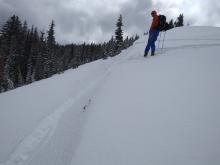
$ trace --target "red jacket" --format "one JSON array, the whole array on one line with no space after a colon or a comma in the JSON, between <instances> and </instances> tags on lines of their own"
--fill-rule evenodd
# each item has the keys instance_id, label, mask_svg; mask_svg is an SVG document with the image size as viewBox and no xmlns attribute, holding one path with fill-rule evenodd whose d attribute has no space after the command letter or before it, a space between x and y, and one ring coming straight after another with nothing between
<instances>
[{"instance_id":1,"label":"red jacket","mask_svg":"<svg viewBox=\"0 0 220 165\"><path fill-rule=\"evenodd\" d=\"M157 28L159 19L157 15L155 15L154 14L153 19L150 29L154 29Z\"/></svg>"}]
</instances>

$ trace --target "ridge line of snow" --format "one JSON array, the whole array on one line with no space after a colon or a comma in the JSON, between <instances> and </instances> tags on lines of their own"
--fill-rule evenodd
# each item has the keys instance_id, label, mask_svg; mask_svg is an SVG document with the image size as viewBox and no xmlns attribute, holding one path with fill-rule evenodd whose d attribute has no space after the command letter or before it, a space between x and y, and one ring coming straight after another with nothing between
<instances>
[{"instance_id":1,"label":"ridge line of snow","mask_svg":"<svg viewBox=\"0 0 220 165\"><path fill-rule=\"evenodd\" d=\"M193 44L195 45L190 44L189 45L185 45L177 46L162 48L165 50L173 50L171 51L175 50L189 48L189 49L196 48L212 47L215 47L220 46L220 44ZM163 49L161 48L157 48L157 50Z\"/></svg>"},{"instance_id":2,"label":"ridge line of snow","mask_svg":"<svg viewBox=\"0 0 220 165\"><path fill-rule=\"evenodd\" d=\"M188 38L190 39L186 38L188 39L174 38L169 38L165 40L168 41L219 41L220 39L220 38Z\"/></svg>"},{"instance_id":3,"label":"ridge line of snow","mask_svg":"<svg viewBox=\"0 0 220 165\"><path fill-rule=\"evenodd\" d=\"M188 39L174 38L167 38L169 39L165 39L165 41L220 41L220 38L207 38L209 39L201 38L194 38ZM134 43L134 45L139 44L146 43L147 45L147 41L138 41ZM162 41L162 39L158 38L157 42L158 41Z\"/></svg>"}]
</instances>

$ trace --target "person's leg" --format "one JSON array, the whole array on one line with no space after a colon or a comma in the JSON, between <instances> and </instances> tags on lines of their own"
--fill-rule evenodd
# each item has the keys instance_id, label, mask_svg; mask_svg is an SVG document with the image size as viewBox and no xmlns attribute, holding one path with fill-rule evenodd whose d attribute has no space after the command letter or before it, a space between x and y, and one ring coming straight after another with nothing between
<instances>
[{"instance_id":1,"label":"person's leg","mask_svg":"<svg viewBox=\"0 0 220 165\"><path fill-rule=\"evenodd\" d=\"M155 54L155 50L156 48L155 43L159 34L159 31L155 30L156 31L153 31L152 39L153 37L152 41L151 46L151 56L154 56Z\"/></svg>"},{"instance_id":2,"label":"person's leg","mask_svg":"<svg viewBox=\"0 0 220 165\"><path fill-rule=\"evenodd\" d=\"M153 40L153 36L152 32L149 32L149 36L147 45L145 49L145 55L143 56L147 56L148 53L151 47Z\"/></svg>"},{"instance_id":3,"label":"person's leg","mask_svg":"<svg viewBox=\"0 0 220 165\"><path fill-rule=\"evenodd\" d=\"M150 40L148 38L148 42L145 49L145 53L144 56L148 56L147 55L150 49Z\"/></svg>"}]
</instances>

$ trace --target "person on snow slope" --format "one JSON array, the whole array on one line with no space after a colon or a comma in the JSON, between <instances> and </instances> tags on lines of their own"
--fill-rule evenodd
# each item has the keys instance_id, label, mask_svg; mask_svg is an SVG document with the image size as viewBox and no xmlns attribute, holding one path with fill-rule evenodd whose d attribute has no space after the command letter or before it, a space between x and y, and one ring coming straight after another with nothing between
<instances>
[{"instance_id":1,"label":"person on snow slope","mask_svg":"<svg viewBox=\"0 0 220 165\"><path fill-rule=\"evenodd\" d=\"M153 18L153 19L149 32L149 36L147 45L145 49L144 57L146 57L147 56L150 49L151 49L151 56L154 56L155 54L155 50L156 48L155 43L159 34L160 30L159 32L158 26L159 22L159 18L156 11L154 9L151 13L151 15Z\"/></svg>"}]
</instances>

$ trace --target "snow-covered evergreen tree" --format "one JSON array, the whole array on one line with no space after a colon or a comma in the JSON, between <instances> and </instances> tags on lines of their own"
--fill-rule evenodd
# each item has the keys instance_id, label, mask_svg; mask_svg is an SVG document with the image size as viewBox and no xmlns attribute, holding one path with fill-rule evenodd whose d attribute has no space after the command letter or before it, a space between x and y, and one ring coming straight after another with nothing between
<instances>
[{"instance_id":1,"label":"snow-covered evergreen tree","mask_svg":"<svg viewBox=\"0 0 220 165\"><path fill-rule=\"evenodd\" d=\"M179 27L184 26L184 18L183 14L180 14L175 23L175 27Z\"/></svg>"},{"instance_id":2,"label":"snow-covered evergreen tree","mask_svg":"<svg viewBox=\"0 0 220 165\"><path fill-rule=\"evenodd\" d=\"M122 15L120 15L117 21L116 25L117 29L115 31L116 47L116 49L120 50L121 48L122 50L123 42L123 32L122 28L123 24L122 19Z\"/></svg>"},{"instance_id":3,"label":"snow-covered evergreen tree","mask_svg":"<svg viewBox=\"0 0 220 165\"><path fill-rule=\"evenodd\" d=\"M8 82L9 78L11 83L16 84L18 83L18 77L19 75L17 70L18 70L20 63L20 61L19 60L22 55L22 42L22 26L21 22L18 17L14 15L10 18L9 19L3 27L1 31L2 34L1 39L1 44L0 48L3 55L2 56L4 57L2 57L7 63L8 61L7 65L5 62L4 70L4 74L8 74L2 76L6 79L2 80L6 83L5 86L7 89L7 84L9 81ZM12 89L12 84L11 87Z\"/></svg>"},{"instance_id":4,"label":"snow-covered evergreen tree","mask_svg":"<svg viewBox=\"0 0 220 165\"><path fill-rule=\"evenodd\" d=\"M48 75L49 77L56 73L56 61L55 46L56 46L55 43L56 45L55 38L55 33L54 29L55 25L53 19L50 25L50 27L48 31L47 40L48 56L48 60L47 64L49 65L49 70Z\"/></svg>"}]
</instances>

